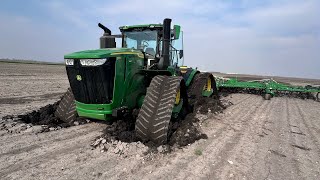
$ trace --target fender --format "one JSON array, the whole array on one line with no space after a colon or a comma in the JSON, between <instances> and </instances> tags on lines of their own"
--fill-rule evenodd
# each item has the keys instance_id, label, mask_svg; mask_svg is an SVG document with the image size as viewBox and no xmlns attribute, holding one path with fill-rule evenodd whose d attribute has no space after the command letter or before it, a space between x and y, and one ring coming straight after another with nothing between
<instances>
[{"instance_id":1,"label":"fender","mask_svg":"<svg viewBox=\"0 0 320 180\"><path fill-rule=\"evenodd\" d=\"M190 68L182 68L181 66L180 70L183 77L185 81L186 86L189 87L189 86L193 79L195 75L196 74L201 72L196 69Z\"/></svg>"}]
</instances>

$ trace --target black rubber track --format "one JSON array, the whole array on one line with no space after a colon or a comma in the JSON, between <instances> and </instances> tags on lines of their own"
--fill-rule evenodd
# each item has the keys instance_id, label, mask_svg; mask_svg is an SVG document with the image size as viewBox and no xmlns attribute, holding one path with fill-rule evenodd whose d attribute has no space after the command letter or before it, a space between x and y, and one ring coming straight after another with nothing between
<instances>
[{"instance_id":1,"label":"black rubber track","mask_svg":"<svg viewBox=\"0 0 320 180\"><path fill-rule=\"evenodd\" d=\"M162 144L167 143L168 139L169 126L171 118L177 92L180 86L183 82L182 77L164 76L157 75L153 78L148 89L142 106L136 121L135 127L136 137L143 141L151 141L157 144Z\"/></svg>"},{"instance_id":2,"label":"black rubber track","mask_svg":"<svg viewBox=\"0 0 320 180\"><path fill-rule=\"evenodd\" d=\"M212 74L210 73L196 73L190 85L189 86L188 91L188 95L190 98L190 103L193 104L194 100L199 99L201 96L202 98L202 92L203 88L206 84L209 77L211 78L211 84L213 91L213 96L217 96L218 94L217 88L216 87L216 83L214 78Z\"/></svg>"},{"instance_id":3,"label":"black rubber track","mask_svg":"<svg viewBox=\"0 0 320 180\"><path fill-rule=\"evenodd\" d=\"M55 115L57 117L63 121L67 123L71 124L76 120L77 116L75 101L74 96L70 88L69 88L62 98L56 110Z\"/></svg>"}]
</instances>

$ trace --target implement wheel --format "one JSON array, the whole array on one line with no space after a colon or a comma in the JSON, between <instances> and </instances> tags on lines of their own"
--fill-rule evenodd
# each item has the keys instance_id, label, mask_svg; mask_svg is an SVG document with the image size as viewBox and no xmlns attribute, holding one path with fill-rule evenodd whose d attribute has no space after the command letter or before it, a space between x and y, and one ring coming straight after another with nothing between
<instances>
[{"instance_id":1,"label":"implement wheel","mask_svg":"<svg viewBox=\"0 0 320 180\"><path fill-rule=\"evenodd\" d=\"M264 99L266 100L270 100L272 96L271 94L265 94Z\"/></svg>"},{"instance_id":2,"label":"implement wheel","mask_svg":"<svg viewBox=\"0 0 320 180\"><path fill-rule=\"evenodd\" d=\"M153 78L148 89L138 116L136 122L135 127L136 137L144 142L151 141L158 145L162 144L167 143L169 134L170 130L171 132L170 121L171 121L174 108L181 107L180 111L187 107L188 100L185 86L182 77L164 76L158 75Z\"/></svg>"},{"instance_id":3,"label":"implement wheel","mask_svg":"<svg viewBox=\"0 0 320 180\"><path fill-rule=\"evenodd\" d=\"M316 101L320 101L320 93L319 91L316 95Z\"/></svg>"},{"instance_id":4,"label":"implement wheel","mask_svg":"<svg viewBox=\"0 0 320 180\"><path fill-rule=\"evenodd\" d=\"M74 96L70 88L68 88L67 92L64 94L56 110L55 115L57 117L63 121L67 123L72 124L76 119L78 115L76 109L75 101Z\"/></svg>"}]
</instances>

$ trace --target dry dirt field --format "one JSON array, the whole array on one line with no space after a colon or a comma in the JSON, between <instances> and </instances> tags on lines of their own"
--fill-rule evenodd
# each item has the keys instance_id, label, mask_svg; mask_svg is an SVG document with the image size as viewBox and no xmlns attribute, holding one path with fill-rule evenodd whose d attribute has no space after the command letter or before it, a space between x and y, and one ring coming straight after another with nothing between
<instances>
[{"instance_id":1,"label":"dry dirt field","mask_svg":"<svg viewBox=\"0 0 320 180\"><path fill-rule=\"evenodd\" d=\"M107 144L108 150L104 148L95 148L91 146L103 132L108 125L96 122L64 128L52 129L47 132L42 132L42 126L15 121L9 122L0 119L0 179L320 179L320 103L312 100L306 100L281 97L276 97L269 101L265 101L261 96L244 94L232 94L222 99L234 103L219 114L198 115L202 132L207 135L208 139L201 139L187 146L180 148L172 148L169 152L165 150L166 146L157 148L157 151L150 151L148 147L138 141L129 143L116 141ZM0 118L8 115L25 113L57 101L62 94L68 87L68 83L63 66L55 65L36 65L0 63ZM287 79L290 83L293 79Z\"/></svg>"}]
</instances>

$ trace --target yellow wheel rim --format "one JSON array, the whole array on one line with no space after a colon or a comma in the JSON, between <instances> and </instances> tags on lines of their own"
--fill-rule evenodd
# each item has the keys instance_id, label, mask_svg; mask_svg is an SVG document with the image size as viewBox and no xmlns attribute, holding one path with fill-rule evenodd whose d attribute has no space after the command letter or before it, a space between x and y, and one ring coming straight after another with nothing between
<instances>
[{"instance_id":1,"label":"yellow wheel rim","mask_svg":"<svg viewBox=\"0 0 320 180\"><path fill-rule=\"evenodd\" d=\"M180 98L180 89L179 89L176 95L175 104L178 105L179 104L181 99Z\"/></svg>"},{"instance_id":2,"label":"yellow wheel rim","mask_svg":"<svg viewBox=\"0 0 320 180\"><path fill-rule=\"evenodd\" d=\"M207 81L203 89L205 91L211 91L212 87L212 82L210 77L208 77Z\"/></svg>"}]
</instances>

